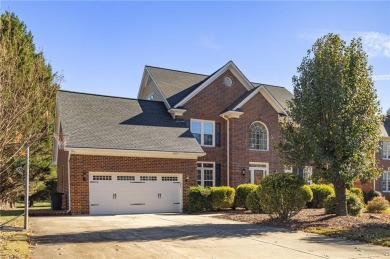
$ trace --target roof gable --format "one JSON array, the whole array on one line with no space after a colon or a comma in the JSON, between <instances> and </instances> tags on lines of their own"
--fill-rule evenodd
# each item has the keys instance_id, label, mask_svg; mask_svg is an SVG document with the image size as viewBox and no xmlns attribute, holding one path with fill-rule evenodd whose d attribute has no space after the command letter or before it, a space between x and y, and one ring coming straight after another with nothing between
<instances>
[{"instance_id":1,"label":"roof gable","mask_svg":"<svg viewBox=\"0 0 390 259\"><path fill-rule=\"evenodd\" d=\"M202 82L192 91L179 102L174 106L175 108L183 106L185 103L205 88L218 78L224 73L228 70L230 70L233 74L248 91L252 89L253 87L252 83L247 79L244 75L232 61L229 61L229 62L218 70L208 77Z\"/></svg>"}]
</instances>

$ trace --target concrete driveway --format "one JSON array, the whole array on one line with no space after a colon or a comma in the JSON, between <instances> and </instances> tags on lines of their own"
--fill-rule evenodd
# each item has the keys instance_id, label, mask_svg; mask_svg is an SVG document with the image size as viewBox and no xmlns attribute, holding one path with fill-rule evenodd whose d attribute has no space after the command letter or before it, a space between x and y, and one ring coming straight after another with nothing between
<instances>
[{"instance_id":1,"label":"concrete driveway","mask_svg":"<svg viewBox=\"0 0 390 259\"><path fill-rule=\"evenodd\" d=\"M54 217L35 217L30 219L33 229L33 240L37 245L33 252L33 258L84 258L226 258L390 258L390 249L378 246L369 245L300 232L293 232L281 229L231 221L214 218L210 215L156 214L145 215L90 216Z\"/></svg>"}]
</instances>

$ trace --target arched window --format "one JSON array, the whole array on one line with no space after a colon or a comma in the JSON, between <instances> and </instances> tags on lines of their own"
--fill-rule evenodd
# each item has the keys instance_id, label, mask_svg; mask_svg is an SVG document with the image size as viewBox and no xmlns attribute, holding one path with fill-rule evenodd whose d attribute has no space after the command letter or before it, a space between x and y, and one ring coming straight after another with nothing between
<instances>
[{"instance_id":1,"label":"arched window","mask_svg":"<svg viewBox=\"0 0 390 259\"><path fill-rule=\"evenodd\" d=\"M249 139L249 149L256 150L268 150L268 131L266 127L263 123L259 122L255 122L250 125Z\"/></svg>"}]
</instances>

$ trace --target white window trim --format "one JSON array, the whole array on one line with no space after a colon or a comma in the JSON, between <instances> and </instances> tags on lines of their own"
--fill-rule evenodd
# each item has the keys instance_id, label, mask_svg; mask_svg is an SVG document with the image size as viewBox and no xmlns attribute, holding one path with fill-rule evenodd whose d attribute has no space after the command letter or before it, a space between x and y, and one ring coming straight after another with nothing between
<instances>
[{"instance_id":1,"label":"white window trim","mask_svg":"<svg viewBox=\"0 0 390 259\"><path fill-rule=\"evenodd\" d=\"M382 149L383 147L382 154L382 159L385 160L390 160L390 142L384 141L382 143ZM387 158L385 155L385 145L387 149L386 148Z\"/></svg>"},{"instance_id":2,"label":"white window trim","mask_svg":"<svg viewBox=\"0 0 390 259\"><path fill-rule=\"evenodd\" d=\"M382 192L387 193L389 193L390 191L390 187L388 183L389 181L390 183L390 171L383 171L382 178L382 182L380 183L382 186L381 185L382 191ZM387 183L386 186L388 188L384 189L383 190L383 181L385 181L386 180ZM387 176L386 179L385 179L385 175Z\"/></svg>"},{"instance_id":3,"label":"white window trim","mask_svg":"<svg viewBox=\"0 0 390 259\"><path fill-rule=\"evenodd\" d=\"M311 185L313 184L312 175L313 177L313 167L311 166L305 166L303 170L303 177L306 183L306 184ZM309 177L309 173L310 175L310 180Z\"/></svg>"},{"instance_id":4,"label":"white window trim","mask_svg":"<svg viewBox=\"0 0 390 259\"><path fill-rule=\"evenodd\" d=\"M269 151L269 132L268 128L265 123L264 123L260 121L255 121L251 123L249 127L249 130L254 123L259 123L261 124L266 128L267 132L267 149L263 150L259 149L253 149L249 148L250 151L260 151L258 152L265 151ZM249 135L251 134L251 130L250 129ZM249 141L251 140L249 139L248 139ZM250 139L250 136L249 137Z\"/></svg>"},{"instance_id":5,"label":"white window trim","mask_svg":"<svg viewBox=\"0 0 390 259\"><path fill-rule=\"evenodd\" d=\"M257 170L264 170L263 177L265 177L269 175L269 163L257 162L251 162L248 164L253 165L249 167L250 175L250 180L251 184L254 184L254 171Z\"/></svg>"},{"instance_id":6,"label":"white window trim","mask_svg":"<svg viewBox=\"0 0 390 259\"><path fill-rule=\"evenodd\" d=\"M200 145L206 147L215 147L215 121L209 120L191 119L190 120L190 129L191 133L193 132L192 129L192 122L200 122L201 124L201 141ZM212 123L213 125L213 130L212 145L205 145L204 142L204 124L205 122Z\"/></svg>"},{"instance_id":7,"label":"white window trim","mask_svg":"<svg viewBox=\"0 0 390 259\"><path fill-rule=\"evenodd\" d=\"M156 93L152 92L147 96L147 100L149 100L154 101L155 99L155 94Z\"/></svg>"},{"instance_id":8,"label":"white window trim","mask_svg":"<svg viewBox=\"0 0 390 259\"><path fill-rule=\"evenodd\" d=\"M215 184L215 179L216 169L215 162L199 161L197 161L197 164L201 163L202 164L213 164L213 168L208 168L200 167L196 166L197 170L201 170L201 186L205 187L204 186L204 170L212 170L213 172L213 178L212 185L214 188ZM198 183L198 179L196 177L196 179Z\"/></svg>"}]
</instances>

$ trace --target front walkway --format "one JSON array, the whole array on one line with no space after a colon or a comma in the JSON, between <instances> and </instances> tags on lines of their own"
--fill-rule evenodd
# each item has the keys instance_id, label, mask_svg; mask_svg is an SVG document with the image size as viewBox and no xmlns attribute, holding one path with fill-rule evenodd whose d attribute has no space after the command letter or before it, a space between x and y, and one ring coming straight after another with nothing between
<instances>
[{"instance_id":1,"label":"front walkway","mask_svg":"<svg viewBox=\"0 0 390 259\"><path fill-rule=\"evenodd\" d=\"M155 258L386 258L390 258L390 249L384 247L376 246L300 232L293 232L281 229L219 219L215 218L210 215L156 214L138 215L46 217L35 217L30 219L33 227L33 240L38 245L33 252L33 258Z\"/></svg>"}]
</instances>

